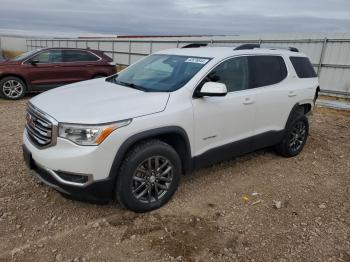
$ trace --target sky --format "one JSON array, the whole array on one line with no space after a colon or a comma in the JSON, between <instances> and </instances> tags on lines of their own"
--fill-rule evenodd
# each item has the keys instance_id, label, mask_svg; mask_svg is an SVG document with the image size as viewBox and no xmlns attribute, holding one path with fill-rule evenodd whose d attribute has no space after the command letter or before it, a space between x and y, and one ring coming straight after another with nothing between
<instances>
[{"instance_id":1,"label":"sky","mask_svg":"<svg viewBox=\"0 0 350 262\"><path fill-rule=\"evenodd\" d=\"M17 35L77 36L78 35L85 36L106 34L107 35L230 35L260 33L289 33L350 32L350 0L197 0L0 0L0 34Z\"/></svg>"}]
</instances>

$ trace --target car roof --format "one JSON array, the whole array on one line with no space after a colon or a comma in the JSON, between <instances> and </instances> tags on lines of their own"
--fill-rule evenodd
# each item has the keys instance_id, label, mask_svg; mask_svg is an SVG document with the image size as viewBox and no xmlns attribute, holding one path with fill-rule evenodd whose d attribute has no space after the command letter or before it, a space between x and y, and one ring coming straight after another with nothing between
<instances>
[{"instance_id":1,"label":"car roof","mask_svg":"<svg viewBox=\"0 0 350 262\"><path fill-rule=\"evenodd\" d=\"M92 49L84 48L64 47L51 47L49 48L45 48L37 49L38 51L53 50L57 49L64 50L80 50L87 51L96 52L100 52L102 51Z\"/></svg>"},{"instance_id":2,"label":"car roof","mask_svg":"<svg viewBox=\"0 0 350 262\"><path fill-rule=\"evenodd\" d=\"M246 54L244 55L265 54L276 55L299 56L306 56L305 54L298 52L294 52L287 49L275 48L258 48L252 49L234 50L235 47L199 47L197 48L179 48L163 50L156 53L157 54L166 54L173 55L192 56L200 57L215 58L223 58L232 56L237 55L241 55Z\"/></svg>"}]
</instances>

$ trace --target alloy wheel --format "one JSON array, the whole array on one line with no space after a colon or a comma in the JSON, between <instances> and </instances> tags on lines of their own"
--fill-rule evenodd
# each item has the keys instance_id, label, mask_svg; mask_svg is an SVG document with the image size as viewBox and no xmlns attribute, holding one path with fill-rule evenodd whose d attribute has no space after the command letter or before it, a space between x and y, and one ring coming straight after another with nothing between
<instances>
[{"instance_id":1,"label":"alloy wheel","mask_svg":"<svg viewBox=\"0 0 350 262\"><path fill-rule=\"evenodd\" d=\"M4 81L2 88L4 95L5 95L9 98L14 99L19 98L22 94L24 90L23 84L19 82L16 80L9 80L5 82Z\"/></svg>"},{"instance_id":2,"label":"alloy wheel","mask_svg":"<svg viewBox=\"0 0 350 262\"><path fill-rule=\"evenodd\" d=\"M290 134L289 145L290 147L294 152L299 150L302 146L305 140L306 134L306 126L304 122L302 121L298 121L294 126Z\"/></svg>"},{"instance_id":3,"label":"alloy wheel","mask_svg":"<svg viewBox=\"0 0 350 262\"><path fill-rule=\"evenodd\" d=\"M168 191L173 179L173 172L174 168L171 162L166 158L162 156L152 156L143 161L136 169L133 175L132 180L132 193L135 198L139 201L145 203L150 203L155 202L161 199Z\"/></svg>"}]
</instances>

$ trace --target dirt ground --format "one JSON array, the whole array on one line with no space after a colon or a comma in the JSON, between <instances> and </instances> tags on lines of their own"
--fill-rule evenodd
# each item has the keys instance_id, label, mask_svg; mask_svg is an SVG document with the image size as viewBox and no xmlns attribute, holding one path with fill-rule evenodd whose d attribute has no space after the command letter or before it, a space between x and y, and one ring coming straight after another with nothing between
<instances>
[{"instance_id":1,"label":"dirt ground","mask_svg":"<svg viewBox=\"0 0 350 262\"><path fill-rule=\"evenodd\" d=\"M117 204L97 205L68 200L38 181L24 165L21 150L26 100L11 102L0 100L0 261L194 261L350 261L350 113L333 111L319 108L310 116L311 133L304 150L298 157L286 159L277 155L270 149L263 150L201 170L183 178L175 197L165 207L147 214L137 214L121 209ZM273 207L274 201L282 201L282 206L278 209Z\"/></svg>"}]
</instances>

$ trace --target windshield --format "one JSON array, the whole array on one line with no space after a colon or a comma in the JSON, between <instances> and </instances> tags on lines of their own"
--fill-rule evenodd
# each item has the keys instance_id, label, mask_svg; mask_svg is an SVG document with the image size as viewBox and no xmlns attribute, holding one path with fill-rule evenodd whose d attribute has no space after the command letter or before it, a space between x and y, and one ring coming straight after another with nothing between
<instances>
[{"instance_id":1,"label":"windshield","mask_svg":"<svg viewBox=\"0 0 350 262\"><path fill-rule=\"evenodd\" d=\"M19 61L27 58L41 50L42 49L35 49L37 50L33 50L22 54L11 59L13 61Z\"/></svg>"},{"instance_id":2,"label":"windshield","mask_svg":"<svg viewBox=\"0 0 350 262\"><path fill-rule=\"evenodd\" d=\"M194 75L209 62L211 58L183 56L160 54L154 54L143 59L137 63L127 68L118 74L106 79L107 81L137 89L148 92L170 92L178 89L185 85Z\"/></svg>"}]
</instances>

